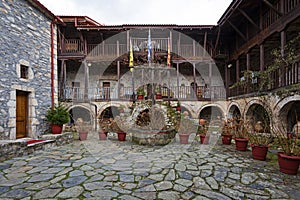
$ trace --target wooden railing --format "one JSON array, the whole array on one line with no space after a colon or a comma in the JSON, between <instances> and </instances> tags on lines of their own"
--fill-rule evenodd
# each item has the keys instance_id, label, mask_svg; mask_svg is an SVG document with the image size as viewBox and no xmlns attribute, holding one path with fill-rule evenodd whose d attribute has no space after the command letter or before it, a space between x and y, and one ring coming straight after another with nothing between
<instances>
[{"instance_id":1,"label":"wooden railing","mask_svg":"<svg viewBox=\"0 0 300 200\"><path fill-rule=\"evenodd\" d=\"M300 63L299 61L291 65L291 66L279 69L270 73L269 77L271 77L273 81L271 81L269 85L264 88L262 92L266 92L271 91L278 88L292 85L300 83ZM240 86L233 88L229 90L229 96L232 97L246 94L256 92L260 84L260 81L257 77L257 81L254 81L250 80L248 85L244 87Z\"/></svg>"},{"instance_id":2,"label":"wooden railing","mask_svg":"<svg viewBox=\"0 0 300 200\"><path fill-rule=\"evenodd\" d=\"M132 87L128 87L114 88L107 87L89 88L87 89L75 87L65 87L60 90L59 99L62 101L92 101L115 100L127 100L131 101L133 96L133 92ZM209 88L202 86L198 86L195 91L194 88L190 86L173 86L169 88L161 87L161 94L164 99L189 100L222 100L226 99L225 88L221 86L213 86ZM145 98L151 99L153 94L149 93L151 94L146 94ZM134 93L136 97L137 92L135 89Z\"/></svg>"},{"instance_id":3,"label":"wooden railing","mask_svg":"<svg viewBox=\"0 0 300 200\"><path fill-rule=\"evenodd\" d=\"M75 55L79 53L82 54L87 55L87 57L91 59L96 58L100 59L103 58L115 58L124 54L128 53L128 44L122 44L118 42L114 43L107 43L103 42L99 44L88 44L86 51L83 44L79 39L65 39L61 44L59 53L62 54ZM202 46L195 42L192 44L187 44L173 45L172 49L172 53L176 54L185 58L197 58L210 56L213 52L209 45L207 47L205 52ZM152 41L152 51L156 53L159 52L167 52L168 48L168 38L153 38ZM135 52L143 52L147 51L147 38L132 38L133 50Z\"/></svg>"},{"instance_id":4,"label":"wooden railing","mask_svg":"<svg viewBox=\"0 0 300 200\"><path fill-rule=\"evenodd\" d=\"M291 11L299 4L300 4L300 0L285 0L284 3L284 12L287 13Z\"/></svg>"},{"instance_id":5,"label":"wooden railing","mask_svg":"<svg viewBox=\"0 0 300 200\"><path fill-rule=\"evenodd\" d=\"M61 44L60 53L84 53L84 46L81 41L82 40L76 39L64 39Z\"/></svg>"}]
</instances>

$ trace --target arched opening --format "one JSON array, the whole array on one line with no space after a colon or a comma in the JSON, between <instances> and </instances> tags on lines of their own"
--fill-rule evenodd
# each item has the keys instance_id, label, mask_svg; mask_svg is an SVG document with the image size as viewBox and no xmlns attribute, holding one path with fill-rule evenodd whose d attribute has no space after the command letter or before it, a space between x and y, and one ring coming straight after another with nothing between
<instances>
[{"instance_id":1,"label":"arched opening","mask_svg":"<svg viewBox=\"0 0 300 200\"><path fill-rule=\"evenodd\" d=\"M241 117L241 113L239 109L236 105L232 105L229 110L228 117L229 118L237 118Z\"/></svg>"},{"instance_id":2,"label":"arched opening","mask_svg":"<svg viewBox=\"0 0 300 200\"><path fill-rule=\"evenodd\" d=\"M204 119L209 123L211 121L218 120L223 118L223 114L221 109L219 107L215 106L210 106L203 108L200 113L199 115L199 119Z\"/></svg>"},{"instance_id":3,"label":"arched opening","mask_svg":"<svg viewBox=\"0 0 300 200\"><path fill-rule=\"evenodd\" d=\"M279 121L280 121L286 126L287 130L287 132L292 132L293 130L294 125L297 123L297 120L300 121L300 101L293 101L289 102L283 106L279 113Z\"/></svg>"},{"instance_id":4,"label":"arched opening","mask_svg":"<svg viewBox=\"0 0 300 200\"><path fill-rule=\"evenodd\" d=\"M248 121L249 119L251 123L254 123L251 125L255 125L258 122L260 122L265 133L266 132L270 132L270 118L269 114L265 108L262 105L258 104L254 104L250 106L246 113L246 118Z\"/></svg>"},{"instance_id":5,"label":"arched opening","mask_svg":"<svg viewBox=\"0 0 300 200\"><path fill-rule=\"evenodd\" d=\"M75 107L71 109L70 109L69 113L70 113L71 120L71 124L73 124L78 120L76 119L81 118L83 121L88 122L92 122L92 119L90 111L88 109L81 107Z\"/></svg>"},{"instance_id":6,"label":"arched opening","mask_svg":"<svg viewBox=\"0 0 300 200\"><path fill-rule=\"evenodd\" d=\"M113 119L114 117L119 115L120 114L118 108L115 106L110 106L106 108L100 113L99 119Z\"/></svg>"}]
</instances>

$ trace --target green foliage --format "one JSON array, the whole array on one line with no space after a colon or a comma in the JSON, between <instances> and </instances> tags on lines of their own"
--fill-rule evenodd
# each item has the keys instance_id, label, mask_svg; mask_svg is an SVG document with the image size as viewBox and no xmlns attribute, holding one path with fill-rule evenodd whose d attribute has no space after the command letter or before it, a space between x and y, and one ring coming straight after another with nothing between
<instances>
[{"instance_id":1,"label":"green foliage","mask_svg":"<svg viewBox=\"0 0 300 200\"><path fill-rule=\"evenodd\" d=\"M68 110L65 106L60 103L56 104L53 109L51 108L49 108L46 115L46 119L52 124L62 125L68 122L69 122L70 118Z\"/></svg>"},{"instance_id":2,"label":"green foliage","mask_svg":"<svg viewBox=\"0 0 300 200\"><path fill-rule=\"evenodd\" d=\"M145 93L144 88L145 87L141 86L137 89L137 94L140 95L146 96L145 95Z\"/></svg>"}]
</instances>

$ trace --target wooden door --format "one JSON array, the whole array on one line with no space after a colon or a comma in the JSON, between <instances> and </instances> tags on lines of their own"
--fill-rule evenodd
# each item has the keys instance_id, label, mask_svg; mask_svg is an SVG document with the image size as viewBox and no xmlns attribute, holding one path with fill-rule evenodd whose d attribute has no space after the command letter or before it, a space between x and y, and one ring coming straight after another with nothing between
<instances>
[{"instance_id":1,"label":"wooden door","mask_svg":"<svg viewBox=\"0 0 300 200\"><path fill-rule=\"evenodd\" d=\"M16 98L16 138L22 138L27 137L27 132L28 132L27 128L28 116L28 93L20 91L17 91Z\"/></svg>"},{"instance_id":2,"label":"wooden door","mask_svg":"<svg viewBox=\"0 0 300 200\"><path fill-rule=\"evenodd\" d=\"M110 82L103 82L104 95L104 99L110 99Z\"/></svg>"}]
</instances>

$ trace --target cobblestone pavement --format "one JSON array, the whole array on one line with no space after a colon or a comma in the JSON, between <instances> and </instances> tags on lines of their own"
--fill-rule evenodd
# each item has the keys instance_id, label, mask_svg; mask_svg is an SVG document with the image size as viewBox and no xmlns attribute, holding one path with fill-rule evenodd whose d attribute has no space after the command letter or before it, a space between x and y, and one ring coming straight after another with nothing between
<instances>
[{"instance_id":1,"label":"cobblestone pavement","mask_svg":"<svg viewBox=\"0 0 300 200\"><path fill-rule=\"evenodd\" d=\"M279 172L277 164L273 161L256 161L251 158L250 152L238 152L234 149L234 145L228 146L218 144L210 151L207 145L194 144L190 145L183 145L176 142L163 147L148 147L135 145L130 142L119 142L115 140L100 141L95 138L82 142L76 141L72 144L37 152L28 156L11 159L0 163L0 199L113 199L220 199L224 200L229 199L300 199L300 181L299 176L285 175Z\"/></svg>"}]
</instances>

